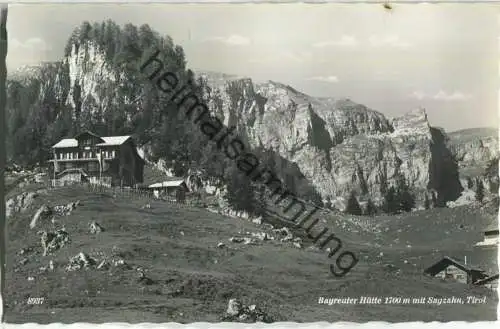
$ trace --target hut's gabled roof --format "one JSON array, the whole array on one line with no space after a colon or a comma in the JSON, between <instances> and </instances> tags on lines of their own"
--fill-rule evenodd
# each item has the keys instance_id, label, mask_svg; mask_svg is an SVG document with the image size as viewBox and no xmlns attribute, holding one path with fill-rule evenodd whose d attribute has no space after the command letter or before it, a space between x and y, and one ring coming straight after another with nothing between
<instances>
[{"instance_id":1,"label":"hut's gabled roof","mask_svg":"<svg viewBox=\"0 0 500 329\"><path fill-rule=\"evenodd\" d=\"M475 268L473 268L464 264L453 258L446 256L445 257L436 263L425 270L424 273L433 276L444 270L449 266L452 265L463 271L468 273L471 272L483 272L485 271Z\"/></svg>"}]
</instances>

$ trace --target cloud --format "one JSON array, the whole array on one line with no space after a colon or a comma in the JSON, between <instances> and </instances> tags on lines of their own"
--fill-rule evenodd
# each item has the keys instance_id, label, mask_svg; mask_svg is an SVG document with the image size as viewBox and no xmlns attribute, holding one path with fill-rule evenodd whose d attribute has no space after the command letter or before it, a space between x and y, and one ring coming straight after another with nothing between
<instances>
[{"instance_id":1,"label":"cloud","mask_svg":"<svg viewBox=\"0 0 500 329\"><path fill-rule=\"evenodd\" d=\"M414 91L409 97L414 98L420 100L429 99L443 101L463 101L472 98L472 95L460 92L461 91L456 91L452 93L448 93L444 91L441 90L435 94L427 94L423 92L419 91Z\"/></svg>"},{"instance_id":2,"label":"cloud","mask_svg":"<svg viewBox=\"0 0 500 329\"><path fill-rule=\"evenodd\" d=\"M409 96L412 98L419 99L417 100L422 100L427 97L426 96L425 93L419 91L415 91Z\"/></svg>"},{"instance_id":3,"label":"cloud","mask_svg":"<svg viewBox=\"0 0 500 329\"><path fill-rule=\"evenodd\" d=\"M465 94L457 91L449 94L443 91L439 91L435 96L434 94L434 99L438 100L451 101L458 101L470 99L473 96L469 94Z\"/></svg>"},{"instance_id":4,"label":"cloud","mask_svg":"<svg viewBox=\"0 0 500 329\"><path fill-rule=\"evenodd\" d=\"M354 36L348 35L343 35L340 39L336 40L331 40L314 43L312 47L316 48L337 47L355 47L366 43L373 47L388 47L404 49L412 47L410 43L403 40L397 35L389 35L385 36L373 35L368 38L368 40L361 42Z\"/></svg>"},{"instance_id":5,"label":"cloud","mask_svg":"<svg viewBox=\"0 0 500 329\"><path fill-rule=\"evenodd\" d=\"M286 52L282 53L283 58L287 59L294 62L301 63L306 61L312 59L312 54L311 52L303 51L301 52Z\"/></svg>"},{"instance_id":6,"label":"cloud","mask_svg":"<svg viewBox=\"0 0 500 329\"><path fill-rule=\"evenodd\" d=\"M371 46L376 47L390 47L404 49L412 47L413 46L409 43L400 39L401 38L397 35L393 35L383 36L372 35L368 40Z\"/></svg>"},{"instance_id":7,"label":"cloud","mask_svg":"<svg viewBox=\"0 0 500 329\"><path fill-rule=\"evenodd\" d=\"M220 42L231 46L246 46L250 44L251 44L251 40L249 38L239 35L234 34L226 37L217 36L215 37L208 38L204 41Z\"/></svg>"},{"instance_id":8,"label":"cloud","mask_svg":"<svg viewBox=\"0 0 500 329\"><path fill-rule=\"evenodd\" d=\"M47 51L52 49L43 39L36 37L34 38L30 38L22 42L15 38L9 40L8 43L8 47L13 50L15 49L18 50L23 50L38 51L42 52L43 51Z\"/></svg>"},{"instance_id":9,"label":"cloud","mask_svg":"<svg viewBox=\"0 0 500 329\"><path fill-rule=\"evenodd\" d=\"M353 47L358 45L358 41L357 40L354 36L344 35L338 40L325 41L314 43L312 46L316 48L323 48L332 46L345 47Z\"/></svg>"},{"instance_id":10,"label":"cloud","mask_svg":"<svg viewBox=\"0 0 500 329\"><path fill-rule=\"evenodd\" d=\"M267 55L261 55L255 58L250 59L249 62L254 63L268 63L283 62L302 63L313 59L312 53L307 51L296 52L288 51L283 51L283 52Z\"/></svg>"},{"instance_id":11,"label":"cloud","mask_svg":"<svg viewBox=\"0 0 500 329\"><path fill-rule=\"evenodd\" d=\"M307 80L324 82L331 83L335 83L339 82L339 81L338 77L334 76L315 76L317 77L312 77L305 79Z\"/></svg>"}]
</instances>

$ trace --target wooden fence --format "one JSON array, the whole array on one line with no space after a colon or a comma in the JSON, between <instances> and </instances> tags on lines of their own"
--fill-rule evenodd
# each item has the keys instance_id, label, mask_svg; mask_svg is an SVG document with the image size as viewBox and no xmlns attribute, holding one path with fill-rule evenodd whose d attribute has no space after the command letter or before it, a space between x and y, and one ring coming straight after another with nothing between
<instances>
[{"instance_id":1,"label":"wooden fence","mask_svg":"<svg viewBox=\"0 0 500 329\"><path fill-rule=\"evenodd\" d=\"M173 196L164 196L156 197L151 189L138 188L128 187L114 187L103 185L85 183L87 184L80 184L83 185L85 189L93 193L108 193L113 195L117 197L128 198L135 198L149 200L153 201L153 200L166 202L172 204L182 205L192 207L197 206L201 207L202 205L199 198L188 193L184 199L178 199Z\"/></svg>"},{"instance_id":2,"label":"wooden fence","mask_svg":"<svg viewBox=\"0 0 500 329\"><path fill-rule=\"evenodd\" d=\"M173 196L165 196L155 197L153 190L143 188L125 187L104 185L100 184L85 183L59 184L55 184L51 179L46 186L50 189L57 189L62 188L65 186L77 186L82 188L91 193L108 193L116 197L125 198L133 198L155 201L161 201L173 204L191 207L204 207L203 203L198 195L190 193L186 193L184 200L179 200Z\"/></svg>"}]
</instances>

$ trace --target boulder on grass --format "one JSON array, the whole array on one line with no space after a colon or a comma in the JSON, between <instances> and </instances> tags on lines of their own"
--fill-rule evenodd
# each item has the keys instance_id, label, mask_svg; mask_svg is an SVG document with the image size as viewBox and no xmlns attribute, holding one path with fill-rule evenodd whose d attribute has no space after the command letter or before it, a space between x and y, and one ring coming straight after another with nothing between
<instances>
[{"instance_id":1,"label":"boulder on grass","mask_svg":"<svg viewBox=\"0 0 500 329\"><path fill-rule=\"evenodd\" d=\"M48 218L53 215L53 212L51 208L46 205L42 205L37 211L33 217L31 222L30 223L30 229L34 229L40 221L46 220Z\"/></svg>"},{"instance_id":2,"label":"boulder on grass","mask_svg":"<svg viewBox=\"0 0 500 329\"><path fill-rule=\"evenodd\" d=\"M241 302L236 299L230 299L228 303L228 307L226 311L226 314L230 316L238 316L242 310L243 306Z\"/></svg>"},{"instance_id":3,"label":"boulder on grass","mask_svg":"<svg viewBox=\"0 0 500 329\"><path fill-rule=\"evenodd\" d=\"M248 323L259 322L263 322L268 323L273 322L270 316L269 316L258 307L256 305L244 306L241 302L236 299L230 299L228 305L226 312L222 318L223 321L242 322Z\"/></svg>"},{"instance_id":4,"label":"boulder on grass","mask_svg":"<svg viewBox=\"0 0 500 329\"><path fill-rule=\"evenodd\" d=\"M70 259L68 264L66 268L66 271L74 271L82 269L86 269L96 264L96 261L92 258L86 254L82 252L80 252L80 253Z\"/></svg>"},{"instance_id":5,"label":"boulder on grass","mask_svg":"<svg viewBox=\"0 0 500 329\"><path fill-rule=\"evenodd\" d=\"M55 232L40 231L38 232L41 236L41 243L43 251L44 256L62 248L63 246L67 245L70 241L69 235L64 229L60 229Z\"/></svg>"},{"instance_id":6,"label":"boulder on grass","mask_svg":"<svg viewBox=\"0 0 500 329\"><path fill-rule=\"evenodd\" d=\"M90 233L92 234L96 234L100 233L104 231L104 228L94 221L89 224L90 229Z\"/></svg>"}]
</instances>

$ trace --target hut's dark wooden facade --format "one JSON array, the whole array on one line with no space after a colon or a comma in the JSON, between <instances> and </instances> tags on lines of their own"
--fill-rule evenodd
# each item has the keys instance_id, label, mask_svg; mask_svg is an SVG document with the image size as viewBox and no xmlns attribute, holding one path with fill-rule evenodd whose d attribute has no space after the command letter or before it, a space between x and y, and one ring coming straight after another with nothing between
<instances>
[{"instance_id":1,"label":"hut's dark wooden facade","mask_svg":"<svg viewBox=\"0 0 500 329\"><path fill-rule=\"evenodd\" d=\"M117 136L101 137L91 132L87 131L77 135L73 138L67 139L63 139L52 147L54 159L50 160L51 173L55 184L67 181L75 181L87 180L91 182L99 183L112 186L133 186L143 182L144 168L145 162L138 153L136 146L131 136Z\"/></svg>"}]
</instances>

